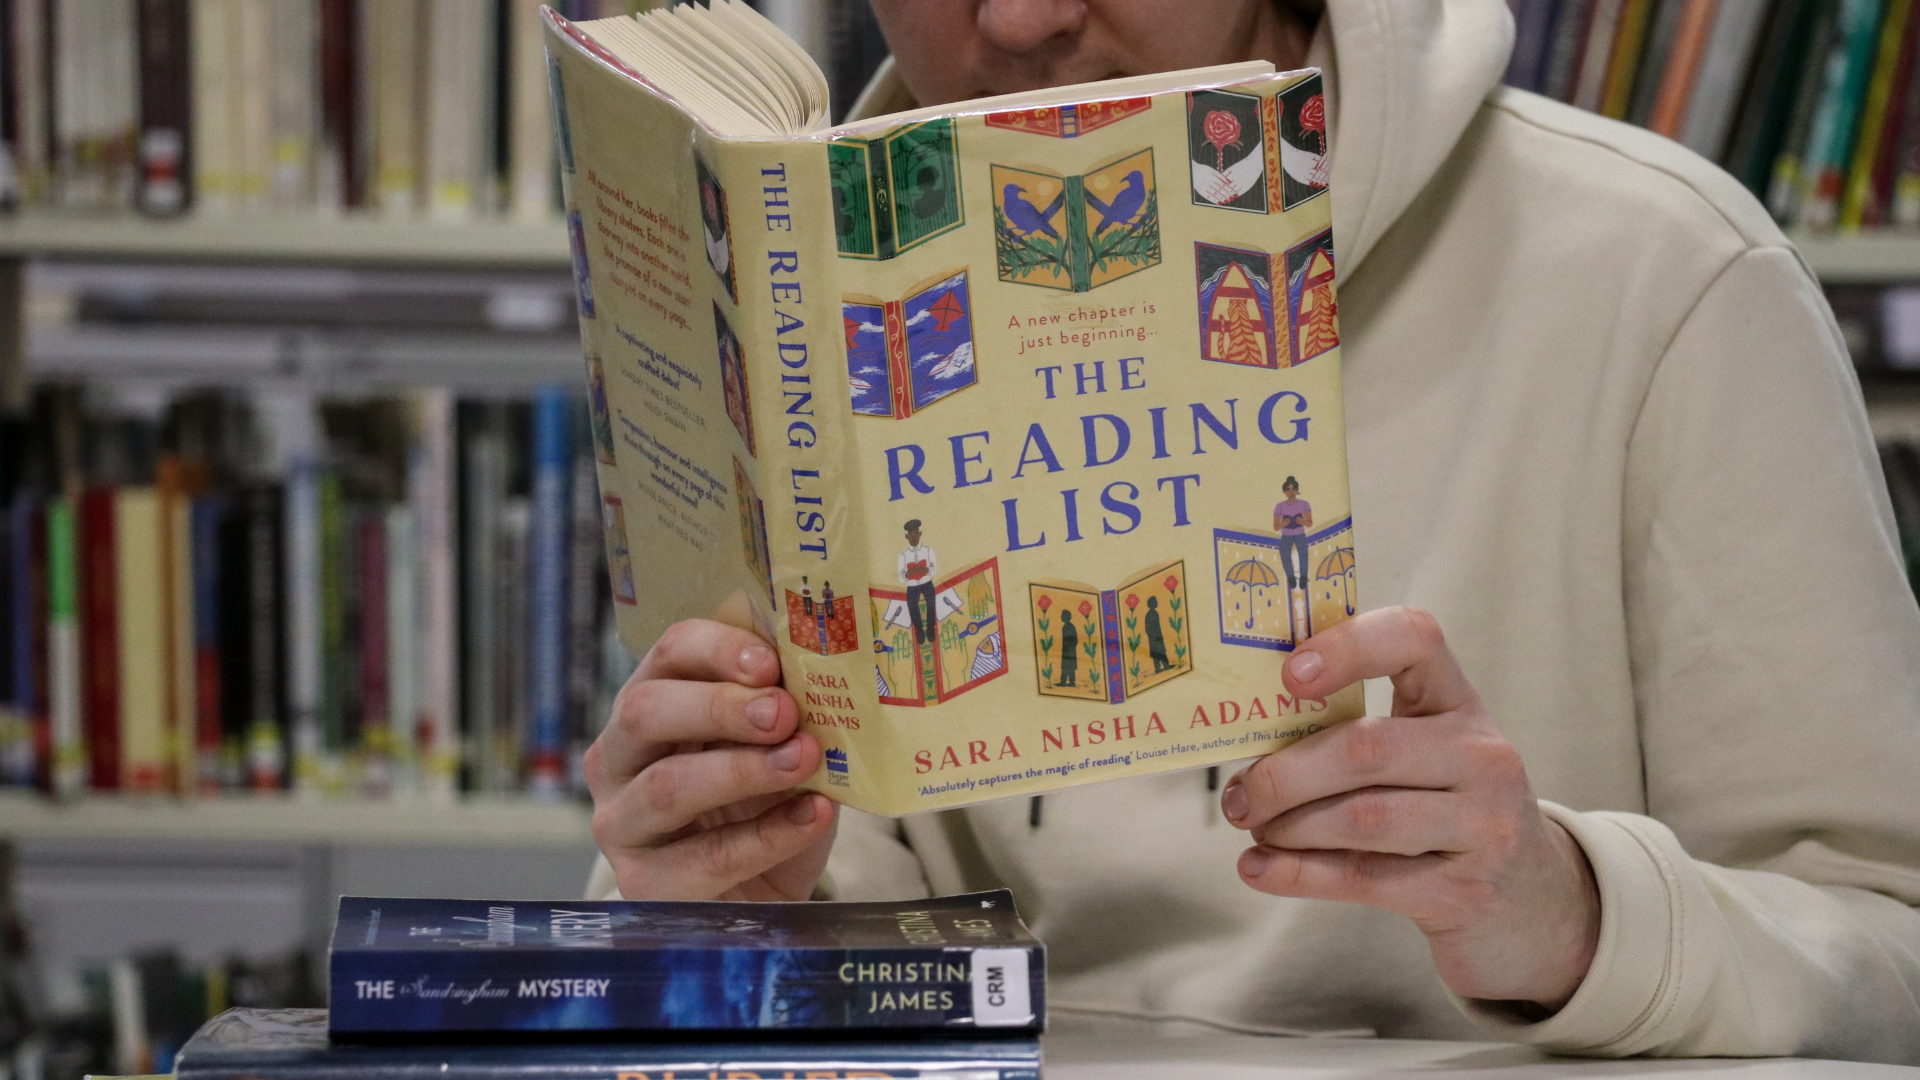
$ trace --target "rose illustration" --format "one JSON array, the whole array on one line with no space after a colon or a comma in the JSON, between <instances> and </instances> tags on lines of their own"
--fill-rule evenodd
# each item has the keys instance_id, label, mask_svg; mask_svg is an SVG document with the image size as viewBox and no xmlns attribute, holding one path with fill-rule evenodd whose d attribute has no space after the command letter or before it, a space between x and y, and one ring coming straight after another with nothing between
<instances>
[{"instance_id":1,"label":"rose illustration","mask_svg":"<svg viewBox=\"0 0 1920 1080\"><path fill-rule=\"evenodd\" d=\"M1139 600L1137 594L1130 593L1127 597L1126 602L1129 609L1132 610L1138 608Z\"/></svg>"},{"instance_id":2,"label":"rose illustration","mask_svg":"<svg viewBox=\"0 0 1920 1080\"><path fill-rule=\"evenodd\" d=\"M1316 94L1309 98L1302 106L1300 117L1302 130L1325 133L1325 112L1324 95Z\"/></svg>"},{"instance_id":3,"label":"rose illustration","mask_svg":"<svg viewBox=\"0 0 1920 1080\"><path fill-rule=\"evenodd\" d=\"M1177 592L1179 581L1178 576L1170 574L1162 583L1166 590L1170 593Z\"/></svg>"},{"instance_id":4,"label":"rose illustration","mask_svg":"<svg viewBox=\"0 0 1920 1080\"><path fill-rule=\"evenodd\" d=\"M1083 618L1090 616L1093 607L1089 601L1083 600L1078 606L1079 613Z\"/></svg>"},{"instance_id":5,"label":"rose illustration","mask_svg":"<svg viewBox=\"0 0 1920 1080\"><path fill-rule=\"evenodd\" d=\"M1037 606L1043 613L1048 611L1052 605L1053 600L1050 595L1042 594L1037 601Z\"/></svg>"},{"instance_id":6,"label":"rose illustration","mask_svg":"<svg viewBox=\"0 0 1920 1080\"><path fill-rule=\"evenodd\" d=\"M1203 138L1216 149L1216 168L1224 171L1224 149L1229 146L1237 147L1240 143L1241 127L1238 118L1230 112L1223 110L1212 110L1203 118Z\"/></svg>"}]
</instances>

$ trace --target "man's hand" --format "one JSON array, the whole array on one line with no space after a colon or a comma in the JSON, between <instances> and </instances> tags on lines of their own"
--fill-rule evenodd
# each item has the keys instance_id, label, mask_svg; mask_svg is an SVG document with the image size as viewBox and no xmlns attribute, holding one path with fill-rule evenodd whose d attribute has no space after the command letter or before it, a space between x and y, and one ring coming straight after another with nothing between
<instances>
[{"instance_id":1,"label":"man's hand","mask_svg":"<svg viewBox=\"0 0 1920 1080\"><path fill-rule=\"evenodd\" d=\"M1259 843L1240 857L1238 871L1250 886L1276 895L1356 902L1407 915L1426 935L1440 975L1455 992L1470 998L1532 1002L1554 1010L1565 1004L1584 978L1598 944L1599 900L1591 869L1575 840L1540 811L1517 750L1501 733L1457 663L1431 614L1405 607L1371 611L1311 637L1287 662L1282 676L1290 693L1319 698L1364 678L1391 677L1395 691L1392 717L1366 717L1313 734L1282 752L1269 755L1232 778L1221 796L1227 818Z\"/></svg>"},{"instance_id":2,"label":"man's hand","mask_svg":"<svg viewBox=\"0 0 1920 1080\"><path fill-rule=\"evenodd\" d=\"M650 650L618 696L606 728L585 755L585 771L594 802L593 836L615 871L622 895L629 899L729 899L771 901L808 899L830 851L836 819L834 804L820 795L791 790L815 771L822 752L813 737L797 733L798 705L779 685L778 655L754 634L717 622L691 619L672 626Z\"/></svg>"}]
</instances>

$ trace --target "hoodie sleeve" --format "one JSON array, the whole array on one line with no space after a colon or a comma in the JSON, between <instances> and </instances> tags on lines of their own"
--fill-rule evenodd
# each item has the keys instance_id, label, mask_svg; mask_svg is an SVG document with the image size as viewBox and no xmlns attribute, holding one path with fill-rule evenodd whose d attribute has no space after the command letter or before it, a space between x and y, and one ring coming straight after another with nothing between
<instances>
[{"instance_id":1,"label":"hoodie sleeve","mask_svg":"<svg viewBox=\"0 0 1920 1080\"><path fill-rule=\"evenodd\" d=\"M1644 766L1647 816L1543 806L1586 850L1602 895L1600 948L1580 989L1560 1012L1531 1024L1495 1003L1461 1001L1467 1012L1497 1034L1560 1052L1603 1055L1803 1055L1920 1063L1920 792L1920 614L1905 576L1882 474L1847 353L1817 285L1790 248L1759 246L1737 256L1707 289L1678 331L1652 377L1629 447L1623 511L1628 632Z\"/></svg>"}]
</instances>

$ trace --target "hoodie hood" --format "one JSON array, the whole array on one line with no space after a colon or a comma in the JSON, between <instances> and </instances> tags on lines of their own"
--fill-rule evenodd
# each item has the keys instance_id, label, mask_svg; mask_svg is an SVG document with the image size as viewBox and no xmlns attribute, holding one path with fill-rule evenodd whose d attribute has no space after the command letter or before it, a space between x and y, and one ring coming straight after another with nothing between
<instances>
[{"instance_id":1,"label":"hoodie hood","mask_svg":"<svg viewBox=\"0 0 1920 1080\"><path fill-rule=\"evenodd\" d=\"M1306 64L1323 69L1332 149L1333 228L1344 277L1349 275L1412 202L1443 163L1487 96L1504 75L1513 41L1513 20L1505 0L1329 0L1309 50ZM854 104L849 120L917 107L888 58Z\"/></svg>"}]
</instances>

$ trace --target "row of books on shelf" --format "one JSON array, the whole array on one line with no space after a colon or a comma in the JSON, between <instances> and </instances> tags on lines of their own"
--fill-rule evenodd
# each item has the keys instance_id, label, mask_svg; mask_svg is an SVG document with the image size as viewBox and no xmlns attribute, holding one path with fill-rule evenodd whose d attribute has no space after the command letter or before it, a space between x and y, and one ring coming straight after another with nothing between
<instances>
[{"instance_id":1,"label":"row of books on shelf","mask_svg":"<svg viewBox=\"0 0 1920 1080\"><path fill-rule=\"evenodd\" d=\"M1508 84L1650 128L1721 164L1762 199L1779 222L1815 230L1920 229L1920 18L1913 0L1514 0L1517 40L1506 77Z\"/></svg>"},{"instance_id":2,"label":"row of books on shelf","mask_svg":"<svg viewBox=\"0 0 1920 1080\"><path fill-rule=\"evenodd\" d=\"M30 414L0 427L0 555L0 782L69 794L90 791L199 794L288 789L321 795L449 797L460 791L559 797L581 789L578 762L633 663L614 636L598 491L583 400L572 388L544 387L528 400L457 400L443 388L353 400L317 400L303 391L184 391L147 414L118 412L76 386L41 388Z\"/></svg>"},{"instance_id":3,"label":"row of books on shelf","mask_svg":"<svg viewBox=\"0 0 1920 1080\"><path fill-rule=\"evenodd\" d=\"M8 159L0 163L0 199L8 205L81 212L138 210L153 214L366 209L390 215L421 215L457 221L493 214L534 221L558 216L545 55L538 25L539 0L8 0L0 5L0 138ZM568 18L602 18L649 5L628 0L550 0Z\"/></svg>"}]
</instances>

